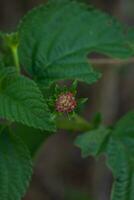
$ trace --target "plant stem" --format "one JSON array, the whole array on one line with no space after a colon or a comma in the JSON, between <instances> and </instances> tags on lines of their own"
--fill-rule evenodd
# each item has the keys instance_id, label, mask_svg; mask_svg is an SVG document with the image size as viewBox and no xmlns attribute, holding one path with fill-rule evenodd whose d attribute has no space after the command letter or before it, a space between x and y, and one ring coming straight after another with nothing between
<instances>
[{"instance_id":1,"label":"plant stem","mask_svg":"<svg viewBox=\"0 0 134 200\"><path fill-rule=\"evenodd\" d=\"M5 47L8 47L10 50L12 54L14 62L16 69L16 70L18 73L19 75L20 73L20 66L18 52L19 39L18 38L18 33L16 32L9 34L5 34L3 35L0 31L1 34L0 35L1 37L2 35L3 40L5 44Z\"/></svg>"},{"instance_id":2,"label":"plant stem","mask_svg":"<svg viewBox=\"0 0 134 200\"><path fill-rule=\"evenodd\" d=\"M17 72L20 73L20 67L18 54L18 50L17 45L9 47L11 48L11 49L14 61L14 63L16 67Z\"/></svg>"},{"instance_id":3,"label":"plant stem","mask_svg":"<svg viewBox=\"0 0 134 200\"><path fill-rule=\"evenodd\" d=\"M91 124L87 121L81 117L77 115L76 115L71 119L66 118L68 117L64 118L57 118L57 128L59 129L63 129L69 131L75 132L79 131L80 132L84 132L92 129L93 128Z\"/></svg>"}]
</instances>

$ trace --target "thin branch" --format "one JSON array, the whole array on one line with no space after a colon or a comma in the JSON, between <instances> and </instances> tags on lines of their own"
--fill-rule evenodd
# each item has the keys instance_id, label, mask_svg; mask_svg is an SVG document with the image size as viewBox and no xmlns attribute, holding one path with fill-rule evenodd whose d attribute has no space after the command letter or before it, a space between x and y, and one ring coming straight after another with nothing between
<instances>
[{"instance_id":1,"label":"thin branch","mask_svg":"<svg viewBox=\"0 0 134 200\"><path fill-rule=\"evenodd\" d=\"M95 65L123 65L130 64L134 63L134 58L126 59L118 59L104 58L92 58L88 60L90 61L89 62Z\"/></svg>"}]
</instances>

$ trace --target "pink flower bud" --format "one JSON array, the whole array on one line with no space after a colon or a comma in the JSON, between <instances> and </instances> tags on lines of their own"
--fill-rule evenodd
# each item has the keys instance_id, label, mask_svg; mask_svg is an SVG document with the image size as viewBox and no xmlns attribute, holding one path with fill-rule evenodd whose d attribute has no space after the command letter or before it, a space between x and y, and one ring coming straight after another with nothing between
<instances>
[{"instance_id":1,"label":"pink flower bud","mask_svg":"<svg viewBox=\"0 0 134 200\"><path fill-rule=\"evenodd\" d=\"M77 104L74 96L71 92L67 92L67 93L59 95L59 96L56 101L56 109L58 112L67 113L72 112L75 108Z\"/></svg>"}]
</instances>

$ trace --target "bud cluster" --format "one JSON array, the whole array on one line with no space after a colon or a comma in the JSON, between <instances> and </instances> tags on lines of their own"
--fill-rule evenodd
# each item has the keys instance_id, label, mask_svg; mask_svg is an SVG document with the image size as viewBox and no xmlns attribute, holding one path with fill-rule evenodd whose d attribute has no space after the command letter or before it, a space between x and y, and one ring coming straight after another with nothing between
<instances>
[{"instance_id":1,"label":"bud cluster","mask_svg":"<svg viewBox=\"0 0 134 200\"><path fill-rule=\"evenodd\" d=\"M77 104L76 99L75 101L75 96L72 94L74 93L68 92L60 95L59 96L56 101L56 110L59 112L63 113L67 113L72 112L75 108Z\"/></svg>"}]
</instances>

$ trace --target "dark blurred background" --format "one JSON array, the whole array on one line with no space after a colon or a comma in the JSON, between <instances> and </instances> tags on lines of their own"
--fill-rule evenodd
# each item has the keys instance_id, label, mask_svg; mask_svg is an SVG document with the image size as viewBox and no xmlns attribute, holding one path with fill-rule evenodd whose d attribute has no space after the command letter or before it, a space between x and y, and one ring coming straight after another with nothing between
<instances>
[{"instance_id":1,"label":"dark blurred background","mask_svg":"<svg viewBox=\"0 0 134 200\"><path fill-rule=\"evenodd\" d=\"M36 157L35 166L35 170L32 181L27 194L24 200L109 200L111 187L113 178L110 172L105 165L105 158L101 157L97 162L91 157L82 160L79 149L74 147L73 142L76 136L68 133L58 132L60 133L55 134L47 139L42 146ZM97 83L92 86L81 84L79 86L79 95L82 97L89 97L89 101L83 114L83 116L89 119L93 116L93 113L98 111L102 113L104 123L109 124L113 123L128 111L134 108L134 63L129 61L129 64L124 63L118 64L115 63L111 64L106 63L97 65L94 66L103 71L103 78ZM31 8L43 2L42 0L0 0L0 30L13 30L22 16ZM91 3L97 7L115 16L126 24L133 26L134 24L134 0L93 0L85 2Z\"/></svg>"}]
</instances>

